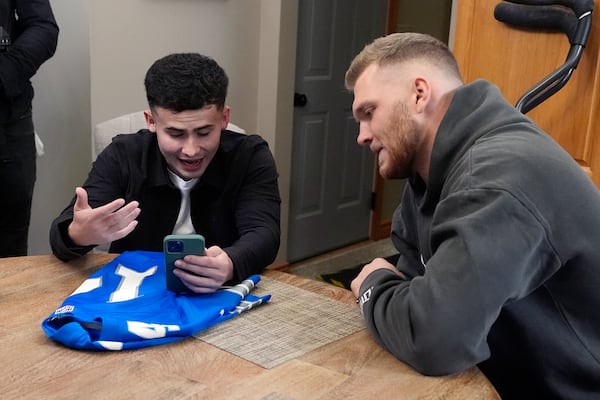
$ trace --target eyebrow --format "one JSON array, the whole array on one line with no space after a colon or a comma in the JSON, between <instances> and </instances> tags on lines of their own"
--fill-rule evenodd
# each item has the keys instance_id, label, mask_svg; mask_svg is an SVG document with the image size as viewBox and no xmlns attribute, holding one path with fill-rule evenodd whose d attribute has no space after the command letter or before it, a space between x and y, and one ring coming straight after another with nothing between
<instances>
[{"instance_id":1,"label":"eyebrow","mask_svg":"<svg viewBox=\"0 0 600 400\"><path fill-rule=\"evenodd\" d=\"M165 130L181 132L182 131L184 131L184 129L177 128L172 126L168 126L164 128Z\"/></svg>"},{"instance_id":2,"label":"eyebrow","mask_svg":"<svg viewBox=\"0 0 600 400\"><path fill-rule=\"evenodd\" d=\"M203 130L207 129L211 129L213 128L215 124L208 124L198 127L192 129L194 132ZM187 130L188 129L183 129L171 126L167 126L169 127L165 127L166 132L167 131L182 132L186 132Z\"/></svg>"}]
</instances>

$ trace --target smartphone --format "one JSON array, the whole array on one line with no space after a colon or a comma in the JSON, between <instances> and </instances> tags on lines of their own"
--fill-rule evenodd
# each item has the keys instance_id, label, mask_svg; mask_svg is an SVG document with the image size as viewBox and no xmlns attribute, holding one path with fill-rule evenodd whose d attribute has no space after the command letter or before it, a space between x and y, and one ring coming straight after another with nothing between
<instances>
[{"instance_id":1,"label":"smartphone","mask_svg":"<svg viewBox=\"0 0 600 400\"><path fill-rule=\"evenodd\" d=\"M179 278L173 274L175 260L182 258L187 255L205 255L205 240L203 236L198 234L189 234L187 235L168 235L164 237L163 244L166 273L166 289L176 292L184 292L189 291Z\"/></svg>"}]
</instances>

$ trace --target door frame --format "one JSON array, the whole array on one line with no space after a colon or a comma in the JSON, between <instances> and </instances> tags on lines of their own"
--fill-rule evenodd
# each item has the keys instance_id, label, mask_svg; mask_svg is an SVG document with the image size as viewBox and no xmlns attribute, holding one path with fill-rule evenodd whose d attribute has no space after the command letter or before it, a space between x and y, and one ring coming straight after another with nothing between
<instances>
[{"instance_id":1,"label":"door frame","mask_svg":"<svg viewBox=\"0 0 600 400\"><path fill-rule=\"evenodd\" d=\"M384 181L378 171L376 159L374 163L373 180L373 200L370 224L369 238L372 240L381 240L389 237L391 232L391 218L384 218L383 213ZM397 22L397 16L398 4L397 0L387 0L386 30L385 28L386 35L394 32Z\"/></svg>"}]
</instances>

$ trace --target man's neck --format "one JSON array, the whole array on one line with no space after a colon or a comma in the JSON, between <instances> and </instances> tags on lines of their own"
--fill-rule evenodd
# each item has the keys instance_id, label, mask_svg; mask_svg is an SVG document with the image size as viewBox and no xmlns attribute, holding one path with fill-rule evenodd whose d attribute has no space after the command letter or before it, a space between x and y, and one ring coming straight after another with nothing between
<instances>
[{"instance_id":1,"label":"man's neck","mask_svg":"<svg viewBox=\"0 0 600 400\"><path fill-rule=\"evenodd\" d=\"M455 92L456 91L452 90L443 94L430 110L432 110L427 120L423 137L424 138L413 164L415 172L421 177L426 184L429 182L429 171L434 143L441 123L449 107Z\"/></svg>"}]
</instances>

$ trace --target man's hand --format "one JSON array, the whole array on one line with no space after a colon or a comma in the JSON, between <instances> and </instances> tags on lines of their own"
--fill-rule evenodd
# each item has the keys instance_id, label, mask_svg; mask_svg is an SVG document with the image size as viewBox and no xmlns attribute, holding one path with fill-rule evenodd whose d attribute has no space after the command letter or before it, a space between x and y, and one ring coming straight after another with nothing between
<instances>
[{"instance_id":1,"label":"man's hand","mask_svg":"<svg viewBox=\"0 0 600 400\"><path fill-rule=\"evenodd\" d=\"M193 292L198 293L211 293L217 290L226 282L234 278L233 262L225 252L219 246L212 246L206 250L206 256L187 255L182 259L175 261L175 265L174 274L179 277L186 287Z\"/></svg>"},{"instance_id":2,"label":"man's hand","mask_svg":"<svg viewBox=\"0 0 600 400\"><path fill-rule=\"evenodd\" d=\"M358 275L351 283L351 289L353 293L355 298L358 298L360 294L359 292L362 284L369 274L376 270L383 269L388 269L392 271L400 276L404 278L404 275L396 269L396 267L383 258L375 258L371 263L367 264L363 267L361 271Z\"/></svg>"},{"instance_id":3,"label":"man's hand","mask_svg":"<svg viewBox=\"0 0 600 400\"><path fill-rule=\"evenodd\" d=\"M76 200L73 209L73 220L68 228L68 234L72 241L77 245L82 246L95 245L114 241L123 238L134 230L138 222L136 219L141 211L137 201L133 201L125 205L125 199L117 199L105 205L95 208L91 208L88 202L88 196L86 191L80 187L76 187Z\"/></svg>"}]
</instances>

